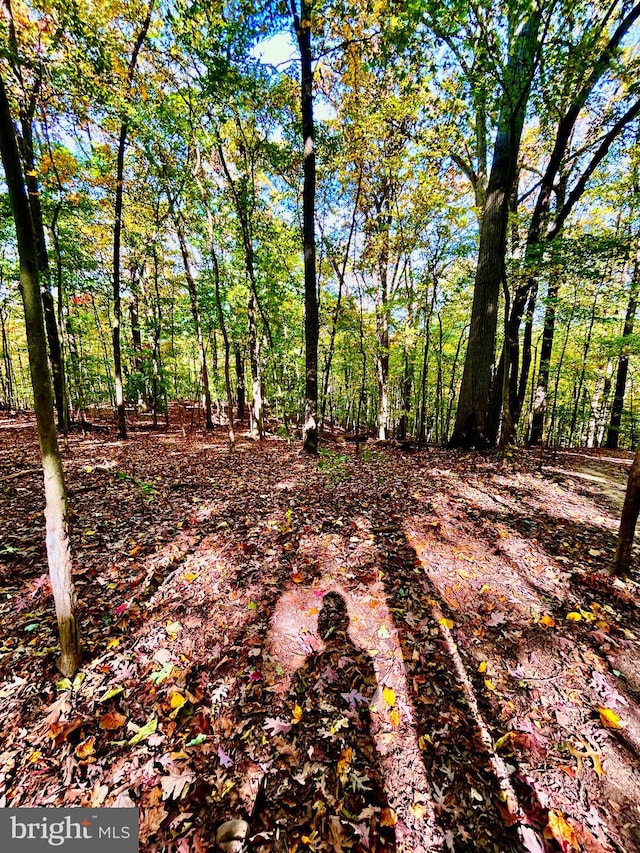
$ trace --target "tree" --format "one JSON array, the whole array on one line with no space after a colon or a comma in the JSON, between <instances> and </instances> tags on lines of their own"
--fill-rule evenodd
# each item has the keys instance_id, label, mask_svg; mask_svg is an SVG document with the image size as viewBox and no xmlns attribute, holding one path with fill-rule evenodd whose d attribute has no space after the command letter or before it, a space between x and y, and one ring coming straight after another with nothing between
<instances>
[{"instance_id":1,"label":"tree","mask_svg":"<svg viewBox=\"0 0 640 853\"><path fill-rule=\"evenodd\" d=\"M124 182L124 160L129 123L126 117L121 122L118 140L116 176L115 206L113 240L113 294L114 306L112 335L115 379L117 417L119 438L126 439L127 435L122 375L121 340L121 315L120 260ZM151 0L141 27L136 39L128 67L126 83L127 87L126 97L130 96L139 54L148 32L155 0Z\"/></svg>"},{"instance_id":2,"label":"tree","mask_svg":"<svg viewBox=\"0 0 640 853\"><path fill-rule=\"evenodd\" d=\"M483 448L493 443L489 430L489 405L491 386L491 373L494 357L500 291L506 279L505 258L509 204L516 178L521 136L538 52L538 34L542 19L541 10L534 8L523 21L508 21L512 37L504 79L491 167L480 227L480 240L468 343L454 429L450 444L454 446Z\"/></svg>"},{"instance_id":3,"label":"tree","mask_svg":"<svg viewBox=\"0 0 640 853\"><path fill-rule=\"evenodd\" d=\"M617 545L613 563L613 573L620 577L629 574L633 543L638 516L640 512L640 445L635 454L629 474L619 529Z\"/></svg>"},{"instance_id":4,"label":"tree","mask_svg":"<svg viewBox=\"0 0 640 853\"><path fill-rule=\"evenodd\" d=\"M72 576L72 562L69 538L66 490L55 425L51 381L47 359L46 339L38 275L38 255L27 195L22 177L19 153L4 82L0 76L0 150L15 224L20 262L20 282L26 325L30 369L44 477L47 554L62 653L58 665L64 675L73 676L80 666L81 656L76 610L76 599Z\"/></svg>"},{"instance_id":5,"label":"tree","mask_svg":"<svg viewBox=\"0 0 640 853\"><path fill-rule=\"evenodd\" d=\"M303 238L304 272L305 336L305 404L303 434L303 448L307 453L314 454L318 452L318 348L319 324L316 272L315 213L315 197L316 175L313 106L313 60L311 46L312 25L311 14L312 4L307 0L300 0L299 11L296 4L298 0L290 0L295 32L299 46L301 65L301 100L304 179L303 190Z\"/></svg>"}]
</instances>

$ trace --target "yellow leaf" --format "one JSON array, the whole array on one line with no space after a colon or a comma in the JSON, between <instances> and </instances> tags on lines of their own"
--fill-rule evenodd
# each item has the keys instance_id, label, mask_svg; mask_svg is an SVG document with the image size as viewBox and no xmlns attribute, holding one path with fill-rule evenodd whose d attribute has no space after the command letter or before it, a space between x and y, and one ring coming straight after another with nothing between
<instances>
[{"instance_id":1,"label":"yellow leaf","mask_svg":"<svg viewBox=\"0 0 640 853\"><path fill-rule=\"evenodd\" d=\"M487 690L491 691L495 691L495 685L493 681L489 678L485 678L484 681L485 686Z\"/></svg>"},{"instance_id":2,"label":"yellow leaf","mask_svg":"<svg viewBox=\"0 0 640 853\"><path fill-rule=\"evenodd\" d=\"M398 710L394 708L390 713L390 719L391 723L395 726L398 726L400 722L400 719Z\"/></svg>"},{"instance_id":3,"label":"yellow leaf","mask_svg":"<svg viewBox=\"0 0 640 853\"><path fill-rule=\"evenodd\" d=\"M548 823L544 830L544 836L548 839L554 839L561 843L570 844L573 849L578 850L580 849L575 830L564 818L560 812L553 810L549 810L548 817Z\"/></svg>"},{"instance_id":4,"label":"yellow leaf","mask_svg":"<svg viewBox=\"0 0 640 853\"><path fill-rule=\"evenodd\" d=\"M199 577L199 574L192 572L186 572L184 576L185 580L190 583Z\"/></svg>"},{"instance_id":5,"label":"yellow leaf","mask_svg":"<svg viewBox=\"0 0 640 853\"><path fill-rule=\"evenodd\" d=\"M383 698L389 707L393 708L395 704L396 700L396 696L394 691L392 688L385 686L383 689Z\"/></svg>"},{"instance_id":6,"label":"yellow leaf","mask_svg":"<svg viewBox=\"0 0 640 853\"><path fill-rule=\"evenodd\" d=\"M106 646L107 650L109 650L115 648L119 645L120 641L120 638L113 638L108 641Z\"/></svg>"},{"instance_id":7,"label":"yellow leaf","mask_svg":"<svg viewBox=\"0 0 640 853\"><path fill-rule=\"evenodd\" d=\"M448 618L444 617L443 617L439 619L439 623L445 627L451 630L454 626L454 621Z\"/></svg>"},{"instance_id":8,"label":"yellow leaf","mask_svg":"<svg viewBox=\"0 0 640 853\"><path fill-rule=\"evenodd\" d=\"M486 661L482 661L479 665L477 671L482 674L486 672L487 668L487 663Z\"/></svg>"},{"instance_id":9,"label":"yellow leaf","mask_svg":"<svg viewBox=\"0 0 640 853\"><path fill-rule=\"evenodd\" d=\"M421 751L426 750L428 744L433 744L431 737L427 734L423 734L418 739L418 745Z\"/></svg>"},{"instance_id":10,"label":"yellow leaf","mask_svg":"<svg viewBox=\"0 0 640 853\"><path fill-rule=\"evenodd\" d=\"M178 692L176 692L171 695L170 704L172 709L178 709L182 707L187 701L186 697Z\"/></svg>"},{"instance_id":11,"label":"yellow leaf","mask_svg":"<svg viewBox=\"0 0 640 853\"><path fill-rule=\"evenodd\" d=\"M605 707L600 707L598 710L602 724L604 727L617 729L622 727L621 718L612 710Z\"/></svg>"},{"instance_id":12,"label":"yellow leaf","mask_svg":"<svg viewBox=\"0 0 640 853\"><path fill-rule=\"evenodd\" d=\"M411 805L409 809L413 816L419 819L423 819L427 813L427 809L423 803L416 802Z\"/></svg>"},{"instance_id":13,"label":"yellow leaf","mask_svg":"<svg viewBox=\"0 0 640 853\"><path fill-rule=\"evenodd\" d=\"M540 618L540 623L548 627L554 627L555 623L552 617L548 615L545 615Z\"/></svg>"},{"instance_id":14,"label":"yellow leaf","mask_svg":"<svg viewBox=\"0 0 640 853\"><path fill-rule=\"evenodd\" d=\"M292 718L293 723L297 723L301 720L303 715L303 711L301 707L296 703L293 709Z\"/></svg>"},{"instance_id":15,"label":"yellow leaf","mask_svg":"<svg viewBox=\"0 0 640 853\"><path fill-rule=\"evenodd\" d=\"M33 750L30 755L28 759L28 764L37 763L42 756L42 752L38 750Z\"/></svg>"},{"instance_id":16,"label":"yellow leaf","mask_svg":"<svg viewBox=\"0 0 640 853\"><path fill-rule=\"evenodd\" d=\"M582 619L582 615L578 612L573 611L568 613L566 618L570 621L575 621L575 622L583 620Z\"/></svg>"}]
</instances>

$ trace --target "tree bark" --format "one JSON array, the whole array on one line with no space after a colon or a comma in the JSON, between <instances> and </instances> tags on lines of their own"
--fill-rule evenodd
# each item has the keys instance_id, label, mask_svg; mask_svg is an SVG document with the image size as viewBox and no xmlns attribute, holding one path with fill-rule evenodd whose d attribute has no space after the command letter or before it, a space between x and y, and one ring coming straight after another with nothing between
<instances>
[{"instance_id":1,"label":"tree bark","mask_svg":"<svg viewBox=\"0 0 640 853\"><path fill-rule=\"evenodd\" d=\"M524 120L533 74L541 13L535 10L517 34L506 72L507 80L499 115L498 126L480 231L480 243L471 316L469 338L454 430L450 442L451 446L483 448L495 443L495 437L489 435L489 408L491 385L491 374L495 352L499 293L504 274L509 203L517 172L517 161Z\"/></svg>"},{"instance_id":2,"label":"tree bark","mask_svg":"<svg viewBox=\"0 0 640 853\"><path fill-rule=\"evenodd\" d=\"M127 435L122 375L121 336L120 332L121 324L120 260L124 185L124 159L128 130L128 121L125 117L120 126L117 154L115 209L114 214L113 263L113 284L114 316L112 334L115 382L116 411L119 439L126 439ZM130 94L138 58L149 28L155 0L151 0L140 31L136 40L128 68L127 83L127 96Z\"/></svg>"},{"instance_id":3,"label":"tree bark","mask_svg":"<svg viewBox=\"0 0 640 853\"><path fill-rule=\"evenodd\" d=\"M291 0L291 8L301 59L301 99L304 179L303 188L303 231L305 318L304 324L305 338L305 406L303 432L303 449L310 454L318 454L318 350L319 322L316 274L315 217L315 195L316 175L313 108L313 74L311 44L311 1L300 0L300 14L297 9L295 0Z\"/></svg>"},{"instance_id":4,"label":"tree bark","mask_svg":"<svg viewBox=\"0 0 640 853\"><path fill-rule=\"evenodd\" d=\"M73 676L80 666L81 654L76 611L76 598L72 576L72 563L68 531L68 518L65 482L58 446L53 409L53 397L48 362L42 303L39 287L37 250L27 195L23 181L19 153L5 88L4 82L0 77L0 149L16 230L20 263L20 286L24 307L30 368L39 440L43 466L45 496L46 542L49 570L55 605L62 654L57 664L64 675Z\"/></svg>"},{"instance_id":5,"label":"tree bark","mask_svg":"<svg viewBox=\"0 0 640 853\"><path fill-rule=\"evenodd\" d=\"M531 446L539 444L542 440L544 426L551 357L554 337L557 302L559 287L559 281L555 276L549 283L540 354L540 362L537 386L534 395L531 427L527 443Z\"/></svg>"},{"instance_id":6,"label":"tree bark","mask_svg":"<svg viewBox=\"0 0 640 853\"><path fill-rule=\"evenodd\" d=\"M623 329L623 344L621 353L619 358L610 421L607 433L606 447L615 450L618 446L629 364L629 348L626 342L633 332L637 307L637 298L640 285L640 251L636 256Z\"/></svg>"},{"instance_id":7,"label":"tree bark","mask_svg":"<svg viewBox=\"0 0 640 853\"><path fill-rule=\"evenodd\" d=\"M617 545L612 570L616 576L624 576L629 573L635 529L640 509L640 446L636 451L629 475L619 529Z\"/></svg>"},{"instance_id":8,"label":"tree bark","mask_svg":"<svg viewBox=\"0 0 640 853\"><path fill-rule=\"evenodd\" d=\"M191 271L184 229L179 214L175 213L174 220L177 232L185 273L197 340L199 361L202 401L205 418L206 429L213 429L210 388L201 318L196 284Z\"/></svg>"}]
</instances>

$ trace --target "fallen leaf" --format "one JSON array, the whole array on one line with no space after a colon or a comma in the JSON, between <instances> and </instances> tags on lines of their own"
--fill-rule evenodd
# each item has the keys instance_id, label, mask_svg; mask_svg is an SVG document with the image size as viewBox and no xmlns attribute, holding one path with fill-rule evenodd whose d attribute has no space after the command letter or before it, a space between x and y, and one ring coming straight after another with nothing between
<instances>
[{"instance_id":1,"label":"fallen leaf","mask_svg":"<svg viewBox=\"0 0 640 853\"><path fill-rule=\"evenodd\" d=\"M385 686L382 692L384 700L388 706L392 708L395 706L396 698L395 692L392 688Z\"/></svg>"},{"instance_id":2,"label":"fallen leaf","mask_svg":"<svg viewBox=\"0 0 640 853\"><path fill-rule=\"evenodd\" d=\"M622 727L621 718L612 710L605 707L600 707L598 710L602 724L605 728L613 728L618 729Z\"/></svg>"},{"instance_id":3,"label":"fallen leaf","mask_svg":"<svg viewBox=\"0 0 640 853\"><path fill-rule=\"evenodd\" d=\"M75 750L76 757L82 760L87 759L94 754L95 736L91 736L79 743Z\"/></svg>"},{"instance_id":4,"label":"fallen leaf","mask_svg":"<svg viewBox=\"0 0 640 853\"><path fill-rule=\"evenodd\" d=\"M567 613L566 617L569 621L573 621L577 622L582 620L582 616L579 612L574 611Z\"/></svg>"},{"instance_id":5,"label":"fallen leaf","mask_svg":"<svg viewBox=\"0 0 640 853\"><path fill-rule=\"evenodd\" d=\"M138 730L128 742L129 746L134 746L146 739L157 730L157 726L158 722L157 717L151 717L145 725Z\"/></svg>"},{"instance_id":6,"label":"fallen leaf","mask_svg":"<svg viewBox=\"0 0 640 853\"><path fill-rule=\"evenodd\" d=\"M99 726L100 729L108 731L113 731L123 726L126 721L127 717L115 710L110 710L100 719Z\"/></svg>"},{"instance_id":7,"label":"fallen leaf","mask_svg":"<svg viewBox=\"0 0 640 853\"><path fill-rule=\"evenodd\" d=\"M443 617L439 619L439 623L445 627L451 630L454 626L454 621L451 619L444 617Z\"/></svg>"},{"instance_id":8,"label":"fallen leaf","mask_svg":"<svg viewBox=\"0 0 640 853\"><path fill-rule=\"evenodd\" d=\"M548 817L548 823L544 830L544 837L548 839L555 839L558 843L564 853L569 853L570 849L579 850L579 846L575 830L565 819L561 813L555 810L549 810Z\"/></svg>"},{"instance_id":9,"label":"fallen leaf","mask_svg":"<svg viewBox=\"0 0 640 853\"><path fill-rule=\"evenodd\" d=\"M397 815L393 809L389 807L383 807L380 813L380 825L383 826L392 827L396 825L398 821Z\"/></svg>"},{"instance_id":10,"label":"fallen leaf","mask_svg":"<svg viewBox=\"0 0 640 853\"><path fill-rule=\"evenodd\" d=\"M547 627L555 627L555 622L552 617L548 615L544 615L539 619L540 624L544 625Z\"/></svg>"}]
</instances>

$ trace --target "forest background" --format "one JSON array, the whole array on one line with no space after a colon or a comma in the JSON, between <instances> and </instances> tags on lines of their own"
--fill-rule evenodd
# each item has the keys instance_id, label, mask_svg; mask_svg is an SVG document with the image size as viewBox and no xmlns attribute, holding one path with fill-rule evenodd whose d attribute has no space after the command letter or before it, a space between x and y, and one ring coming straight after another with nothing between
<instances>
[{"instance_id":1,"label":"forest background","mask_svg":"<svg viewBox=\"0 0 640 853\"><path fill-rule=\"evenodd\" d=\"M354 432L480 447L516 438L562 445L634 446L638 431L637 335L634 331L638 283L638 5L496 3L324 4L179 3L4 3L2 73L19 137L36 235L59 428L90 408L118 408L120 432L126 434L125 407L147 410L155 423L171 399L201 401L207 426L231 407L261 436L268 416L285 432L304 423L310 395L317 420ZM0 395L6 408L31 406L14 233L6 196L0 226Z\"/></svg>"}]
</instances>

